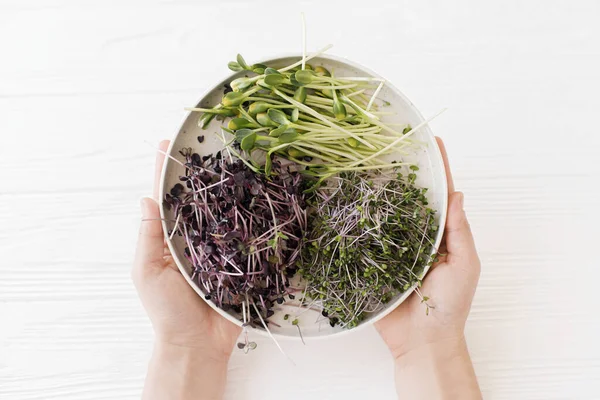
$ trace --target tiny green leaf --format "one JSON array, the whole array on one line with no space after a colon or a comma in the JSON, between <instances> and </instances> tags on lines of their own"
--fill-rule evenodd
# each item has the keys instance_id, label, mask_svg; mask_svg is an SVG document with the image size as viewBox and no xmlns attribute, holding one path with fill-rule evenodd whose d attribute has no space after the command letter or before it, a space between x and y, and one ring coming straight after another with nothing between
<instances>
[{"instance_id":1,"label":"tiny green leaf","mask_svg":"<svg viewBox=\"0 0 600 400\"><path fill-rule=\"evenodd\" d=\"M331 75L331 73L325 68L321 66L318 66L314 68L314 72L319 76L323 76L330 77Z\"/></svg>"},{"instance_id":2,"label":"tiny green leaf","mask_svg":"<svg viewBox=\"0 0 600 400\"><path fill-rule=\"evenodd\" d=\"M261 126L270 127L277 127L278 125L270 119L266 112L261 112L257 114L256 115L256 119Z\"/></svg>"},{"instance_id":3,"label":"tiny green leaf","mask_svg":"<svg viewBox=\"0 0 600 400\"><path fill-rule=\"evenodd\" d=\"M301 70L294 73L294 75L295 79L300 83L304 85L306 85L312 83L314 78L313 72L308 70Z\"/></svg>"},{"instance_id":4,"label":"tiny green leaf","mask_svg":"<svg viewBox=\"0 0 600 400\"><path fill-rule=\"evenodd\" d=\"M299 324L299 320L297 318L292 321L292 325L297 326Z\"/></svg>"},{"instance_id":5,"label":"tiny green leaf","mask_svg":"<svg viewBox=\"0 0 600 400\"><path fill-rule=\"evenodd\" d=\"M254 114L265 112L269 109L269 104L265 102L258 101L251 104L250 105L248 111L251 115L256 115Z\"/></svg>"},{"instance_id":6,"label":"tiny green leaf","mask_svg":"<svg viewBox=\"0 0 600 400\"><path fill-rule=\"evenodd\" d=\"M269 136L274 137L278 137L282 134L288 129L287 125L280 125L280 126L274 129L273 129L269 132Z\"/></svg>"},{"instance_id":7,"label":"tiny green leaf","mask_svg":"<svg viewBox=\"0 0 600 400\"><path fill-rule=\"evenodd\" d=\"M272 168L272 162L270 154L267 154L264 167L266 176L270 176Z\"/></svg>"},{"instance_id":8,"label":"tiny green leaf","mask_svg":"<svg viewBox=\"0 0 600 400\"><path fill-rule=\"evenodd\" d=\"M292 111L290 119L293 122L297 122L299 118L299 110L298 108L294 108Z\"/></svg>"},{"instance_id":9,"label":"tiny green leaf","mask_svg":"<svg viewBox=\"0 0 600 400\"><path fill-rule=\"evenodd\" d=\"M243 150L247 151L251 150L254 146L256 139L256 133L252 132L251 134L247 135L241 140L240 144L240 148Z\"/></svg>"},{"instance_id":10,"label":"tiny green leaf","mask_svg":"<svg viewBox=\"0 0 600 400\"><path fill-rule=\"evenodd\" d=\"M245 77L239 77L241 78L234 79L230 84L231 88L235 91L239 91L244 89L252 85L252 81L249 78Z\"/></svg>"},{"instance_id":11,"label":"tiny green leaf","mask_svg":"<svg viewBox=\"0 0 600 400\"><path fill-rule=\"evenodd\" d=\"M267 66L263 64L257 64L259 63L252 65L251 68L252 71L258 74L263 74Z\"/></svg>"},{"instance_id":12,"label":"tiny green leaf","mask_svg":"<svg viewBox=\"0 0 600 400\"><path fill-rule=\"evenodd\" d=\"M325 89L321 90L321 92L322 94L329 98L333 98L333 90L329 89Z\"/></svg>"},{"instance_id":13,"label":"tiny green leaf","mask_svg":"<svg viewBox=\"0 0 600 400\"><path fill-rule=\"evenodd\" d=\"M243 128L244 129L239 129L234 133L235 139L238 143L242 143L241 142L245 137L254 133L251 129Z\"/></svg>"},{"instance_id":14,"label":"tiny green leaf","mask_svg":"<svg viewBox=\"0 0 600 400\"><path fill-rule=\"evenodd\" d=\"M246 63L244 59L241 55L242 54L238 54L237 57L237 62L242 69L248 69L248 65Z\"/></svg>"},{"instance_id":15,"label":"tiny green leaf","mask_svg":"<svg viewBox=\"0 0 600 400\"><path fill-rule=\"evenodd\" d=\"M294 158L299 159L305 156L306 154L300 150L299 150L295 148L291 148L289 149L288 150L288 154L289 156Z\"/></svg>"},{"instance_id":16,"label":"tiny green leaf","mask_svg":"<svg viewBox=\"0 0 600 400\"><path fill-rule=\"evenodd\" d=\"M228 68L231 70L236 72L239 71L243 70L243 68L236 62L233 61L228 63Z\"/></svg>"},{"instance_id":17,"label":"tiny green leaf","mask_svg":"<svg viewBox=\"0 0 600 400\"><path fill-rule=\"evenodd\" d=\"M267 67L264 71L265 75L270 75L274 74L277 75L281 75L281 73L277 70L273 68Z\"/></svg>"},{"instance_id":18,"label":"tiny green leaf","mask_svg":"<svg viewBox=\"0 0 600 400\"><path fill-rule=\"evenodd\" d=\"M296 80L295 74L291 74L289 78L291 84L297 87L300 87L305 85Z\"/></svg>"},{"instance_id":19,"label":"tiny green leaf","mask_svg":"<svg viewBox=\"0 0 600 400\"><path fill-rule=\"evenodd\" d=\"M223 106L228 107L236 106L242 103L246 97L243 93L239 92L229 92L223 97L222 102Z\"/></svg>"},{"instance_id":20,"label":"tiny green leaf","mask_svg":"<svg viewBox=\"0 0 600 400\"><path fill-rule=\"evenodd\" d=\"M228 128L232 130L236 130L244 128L252 127L255 125L251 122L244 118L234 118L228 122Z\"/></svg>"},{"instance_id":21,"label":"tiny green leaf","mask_svg":"<svg viewBox=\"0 0 600 400\"><path fill-rule=\"evenodd\" d=\"M268 117L275 123L280 125L289 123L285 113L283 111L276 109L272 108L267 111L267 113Z\"/></svg>"},{"instance_id":22,"label":"tiny green leaf","mask_svg":"<svg viewBox=\"0 0 600 400\"><path fill-rule=\"evenodd\" d=\"M269 74L271 75L266 75L264 79L264 83L270 86L277 86L283 84L286 80L286 79L283 75Z\"/></svg>"},{"instance_id":23,"label":"tiny green leaf","mask_svg":"<svg viewBox=\"0 0 600 400\"><path fill-rule=\"evenodd\" d=\"M279 136L279 139L278 137L280 143L290 143L294 141L300 136L297 131L293 130L294 131L287 131Z\"/></svg>"},{"instance_id":24,"label":"tiny green leaf","mask_svg":"<svg viewBox=\"0 0 600 400\"><path fill-rule=\"evenodd\" d=\"M198 126L203 129L206 129L216 114L212 113L204 113L198 120Z\"/></svg>"},{"instance_id":25,"label":"tiny green leaf","mask_svg":"<svg viewBox=\"0 0 600 400\"><path fill-rule=\"evenodd\" d=\"M359 144L358 140L352 137L349 137L347 140L348 143L351 147L356 148L360 145Z\"/></svg>"},{"instance_id":26,"label":"tiny green leaf","mask_svg":"<svg viewBox=\"0 0 600 400\"><path fill-rule=\"evenodd\" d=\"M407 125L403 130L402 133L405 134L411 131L412 129L411 125Z\"/></svg>"},{"instance_id":27,"label":"tiny green leaf","mask_svg":"<svg viewBox=\"0 0 600 400\"><path fill-rule=\"evenodd\" d=\"M335 97L333 105L333 112L337 120L343 120L346 116L347 114L345 105Z\"/></svg>"},{"instance_id":28,"label":"tiny green leaf","mask_svg":"<svg viewBox=\"0 0 600 400\"><path fill-rule=\"evenodd\" d=\"M306 99L307 94L306 92L306 88L302 87L298 87L295 92L293 97L294 99L295 100L301 103L304 103Z\"/></svg>"}]
</instances>

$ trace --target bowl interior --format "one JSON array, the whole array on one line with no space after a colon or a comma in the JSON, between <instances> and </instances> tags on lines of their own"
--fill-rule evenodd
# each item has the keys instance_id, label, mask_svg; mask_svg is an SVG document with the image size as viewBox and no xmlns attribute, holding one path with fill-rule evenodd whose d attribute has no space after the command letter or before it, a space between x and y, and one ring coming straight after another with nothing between
<instances>
[{"instance_id":1,"label":"bowl interior","mask_svg":"<svg viewBox=\"0 0 600 400\"><path fill-rule=\"evenodd\" d=\"M441 240L446 215L447 199L447 186L443 163L440 152L430 128L426 125L414 134L413 138L423 143L401 159L419 165L417 185L429 188L427 193L430 206L436 210L439 224L439 228L435 242L437 248ZM349 331L337 327L331 328L327 320L317 311L284 304L274 307L275 315L270 318L269 330L278 337L299 337L297 326L292 325L291 321L297 318L304 338L334 335ZM201 114L192 112L187 115L182 125L172 141L168 153L172 157L181 160L179 149L189 146L202 156L222 150L221 132L220 127L222 123L214 119L205 131L198 127L198 119ZM398 90L386 82L378 97L390 103L381 110L390 111L393 115L383 117L381 121L417 125L422 122L423 118L411 102ZM379 76L371 71L350 61L328 55L324 55L310 61L313 66L322 65L335 72L336 76ZM195 282L190 279L191 265L184 256L185 242L176 234L172 240L166 239L175 260L184 277L199 295L204 299L204 293ZM184 168L170 158L166 158L160 189L160 195L162 200L169 189L179 182L179 176L184 175ZM219 103L223 95L224 85L239 76L243 76L245 72L238 72L230 75L207 92L197 103L197 107L212 107ZM373 314L359 324L354 330L372 323L386 315L407 298L414 289L412 288L406 292L397 296L381 311ZM265 60L260 63L279 68L291 64L299 60L301 56L291 56ZM174 223L164 221L173 219L172 211L167 210L161 200L160 207L165 232L173 228ZM241 326L238 316L221 310L210 299L207 303L226 318ZM201 144L197 138L202 135L206 138ZM291 316L284 320L286 314ZM260 333L265 330L257 329Z\"/></svg>"}]
</instances>

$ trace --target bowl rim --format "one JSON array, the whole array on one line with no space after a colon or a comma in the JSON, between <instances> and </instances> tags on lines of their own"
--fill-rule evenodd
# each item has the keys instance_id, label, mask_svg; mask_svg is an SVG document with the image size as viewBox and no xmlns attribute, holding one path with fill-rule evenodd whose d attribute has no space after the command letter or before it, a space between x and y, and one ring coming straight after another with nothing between
<instances>
[{"instance_id":1,"label":"bowl rim","mask_svg":"<svg viewBox=\"0 0 600 400\"><path fill-rule=\"evenodd\" d=\"M241 328L242 322L204 298L205 294L197 284L191 279L178 255L172 240L168 236L168 230L163 199L165 195L165 184L167 171L166 167L176 141L183 132L183 127L193 113L189 110L184 116L175 133L171 139L164 159L160 178L158 203L160 212L162 228L166 243L179 270L187 282L201 298L205 302L220 315ZM448 202L448 194L447 176L441 151L429 124L426 124L424 131L433 144L430 157L434 157L441 167L442 181L440 189L443 194L441 207L437 210L439 217L438 234L434 243L435 249L439 249L442 240L446 222ZM319 340L346 335L360 331L369 326L373 326L378 321L388 315L404 302L416 290L416 283L403 293L394 303L390 304L383 310L352 329L344 329L328 335L307 336L303 340L308 341ZM380 75L358 63L341 56L323 53L314 58L336 61L342 63L351 68L359 69L376 78L385 79ZM395 95L401 98L414 114L423 121L426 121L413 102L389 81L385 80L386 87ZM222 78L215 84L205 89L196 104L200 104L213 91L232 79L238 72L232 72ZM302 55L290 53L279 53L272 57L262 57L258 63L266 64L276 62L282 59L291 58L301 59ZM270 332L278 340L299 340L301 337L282 335L275 332ZM250 330L268 338L270 334L263 329L250 328ZM424 280L431 267L426 265L423 274Z\"/></svg>"}]
</instances>

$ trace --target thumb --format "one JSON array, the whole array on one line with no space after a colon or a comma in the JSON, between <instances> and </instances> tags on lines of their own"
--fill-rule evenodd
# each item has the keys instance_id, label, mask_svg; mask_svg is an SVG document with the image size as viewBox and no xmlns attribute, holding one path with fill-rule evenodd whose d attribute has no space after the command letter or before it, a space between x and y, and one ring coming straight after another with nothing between
<instances>
[{"instance_id":1,"label":"thumb","mask_svg":"<svg viewBox=\"0 0 600 400\"><path fill-rule=\"evenodd\" d=\"M159 267L163 265L164 257L164 239L159 209L156 201L147 197L141 200L142 219L139 232L134 268L135 272L141 272L146 269Z\"/></svg>"},{"instance_id":2,"label":"thumb","mask_svg":"<svg viewBox=\"0 0 600 400\"><path fill-rule=\"evenodd\" d=\"M463 207L464 203L464 194L461 192L454 192L449 197L448 216L445 231L446 238L445 240L449 261L453 258L458 259L472 259L477 256L475 245L472 233Z\"/></svg>"}]
</instances>

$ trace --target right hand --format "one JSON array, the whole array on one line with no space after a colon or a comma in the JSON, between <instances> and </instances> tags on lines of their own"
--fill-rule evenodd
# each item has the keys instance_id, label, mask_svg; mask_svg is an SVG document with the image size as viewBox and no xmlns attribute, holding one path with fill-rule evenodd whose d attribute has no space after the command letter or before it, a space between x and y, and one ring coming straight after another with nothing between
<instances>
[{"instance_id":1,"label":"right hand","mask_svg":"<svg viewBox=\"0 0 600 400\"><path fill-rule=\"evenodd\" d=\"M418 295L414 293L394 311L374 325L396 359L416 349L427 345L444 343L450 346L454 343L462 343L464 339L464 329L480 274L480 262L467 218L463 209L463 193L455 191L445 147L441 139L436 138L443 156L447 177L449 195L448 202L448 212L444 237L439 252L442 256L425 277L420 292L431 299L426 302L432 307L427 315L426 306Z\"/></svg>"}]
</instances>

